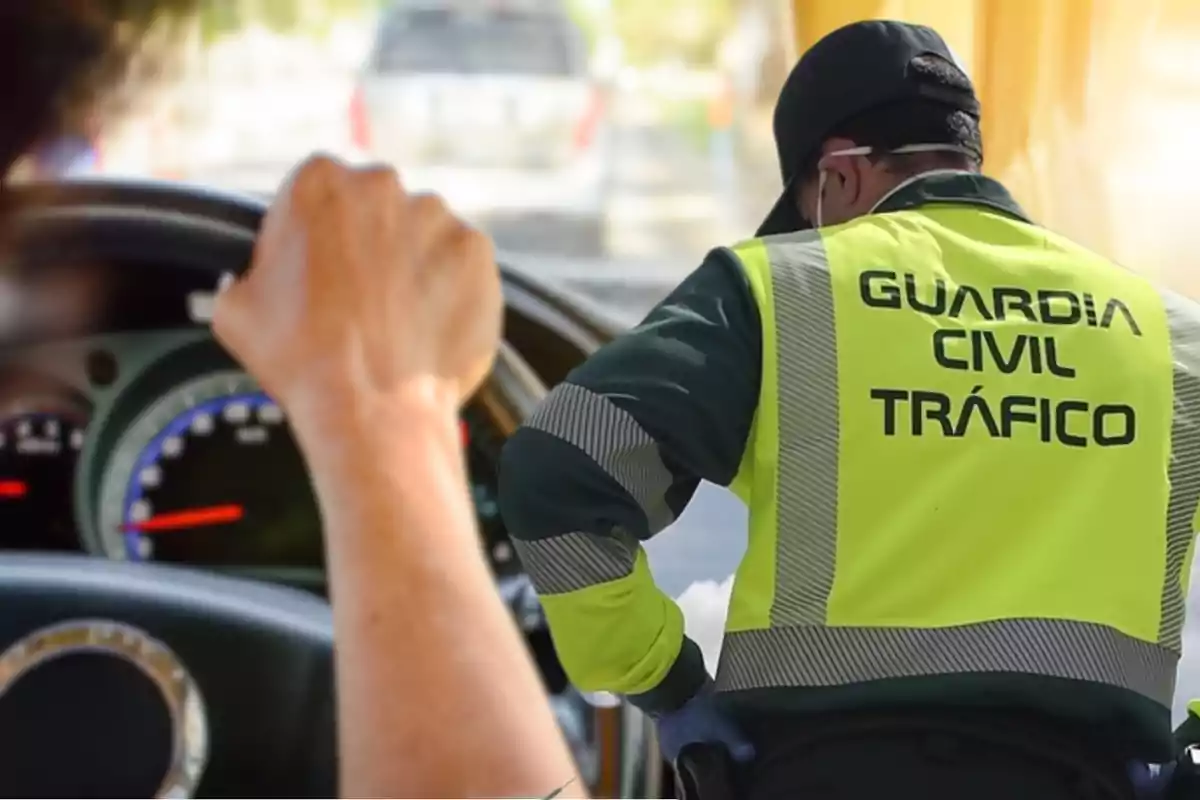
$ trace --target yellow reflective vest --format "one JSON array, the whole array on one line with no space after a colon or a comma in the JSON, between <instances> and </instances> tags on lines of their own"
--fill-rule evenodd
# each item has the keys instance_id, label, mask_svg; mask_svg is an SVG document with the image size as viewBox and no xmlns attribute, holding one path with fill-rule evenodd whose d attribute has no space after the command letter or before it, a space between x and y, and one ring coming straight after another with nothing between
<instances>
[{"instance_id":1,"label":"yellow reflective vest","mask_svg":"<svg viewBox=\"0 0 1200 800\"><path fill-rule=\"evenodd\" d=\"M1192 304L1054 233L981 205L936 204L863 218L822 230L745 242L734 249L750 279L764 330L760 405L734 489L750 507L749 547L735 579L717 682L724 692L791 687L844 687L884 679L1010 674L1077 682L1109 690L1145 707L1146 738L1167 737L1200 493L1200 318Z\"/></svg>"}]
</instances>

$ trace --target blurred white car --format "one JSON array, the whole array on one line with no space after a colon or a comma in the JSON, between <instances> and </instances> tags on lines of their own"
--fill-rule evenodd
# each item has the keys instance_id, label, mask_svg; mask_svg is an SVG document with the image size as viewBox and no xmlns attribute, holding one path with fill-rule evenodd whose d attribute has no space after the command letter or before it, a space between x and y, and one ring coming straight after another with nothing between
<instances>
[{"instance_id":1,"label":"blurred white car","mask_svg":"<svg viewBox=\"0 0 1200 800\"><path fill-rule=\"evenodd\" d=\"M407 0L395 3L381 14L375 42L352 99L350 119L355 145L400 167L407 187L439 192L454 208L493 232L506 247L542 249L539 240L565 242L572 252L603 252L611 172L611 135L603 87L590 75L588 54L581 32L557 2L504 0ZM528 229L518 240L505 242L505 231Z\"/></svg>"}]
</instances>

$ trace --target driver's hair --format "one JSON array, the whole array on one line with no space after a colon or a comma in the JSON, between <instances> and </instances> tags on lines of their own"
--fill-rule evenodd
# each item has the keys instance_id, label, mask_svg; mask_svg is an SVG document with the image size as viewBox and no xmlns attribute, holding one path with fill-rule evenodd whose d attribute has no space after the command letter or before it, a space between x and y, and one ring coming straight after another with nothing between
<instances>
[{"instance_id":1,"label":"driver's hair","mask_svg":"<svg viewBox=\"0 0 1200 800\"><path fill-rule=\"evenodd\" d=\"M0 176L8 176L21 157L38 145L61 135L85 132L95 119L103 120L123 109L134 91L144 84L143 78L152 77L171 50L171 23L185 19L199 4L199 0L0 0ZM166 34L156 47L151 33L160 30Z\"/></svg>"},{"instance_id":2,"label":"driver's hair","mask_svg":"<svg viewBox=\"0 0 1200 800\"><path fill-rule=\"evenodd\" d=\"M170 55L177 51L179 24L199 7L201 0L0 0L0 201L12 197L5 189L15 178L25 156L60 137L77 134L93 140L99 126L112 121L170 61ZM0 312L0 345L22 340L45 328L59 333L84 329L101 303L102 292L93 279L100 273L63 269L18 270L9 257L8 202L0 202L0 300L20 299L19 303ZM36 322L11 311L22 306L40 309Z\"/></svg>"}]
</instances>

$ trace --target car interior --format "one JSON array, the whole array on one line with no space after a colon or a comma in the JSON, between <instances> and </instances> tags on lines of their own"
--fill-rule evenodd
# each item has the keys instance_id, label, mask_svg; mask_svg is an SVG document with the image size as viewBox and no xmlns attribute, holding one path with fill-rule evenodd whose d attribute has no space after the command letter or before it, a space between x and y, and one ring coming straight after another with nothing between
<instances>
[{"instance_id":1,"label":"car interior","mask_svg":"<svg viewBox=\"0 0 1200 800\"><path fill-rule=\"evenodd\" d=\"M0 602L7 611L0 616L0 795L29 797L194 796L331 797L337 792L331 617L324 574L321 523L302 460L281 411L213 340L205 316L220 274L245 269L265 206L262 200L174 184L85 180L21 188L12 195L14 275L20 280L78 279L96 305L83 324L67 332L30 327L0 353ZM555 655L536 597L511 546L496 507L496 464L500 445L550 387L615 331L593 309L504 266L505 340L492 376L462 413L462 432L481 537L499 591L522 630L592 797L665 797L669 780L645 717L614 698L586 696L571 688Z\"/></svg>"}]
</instances>

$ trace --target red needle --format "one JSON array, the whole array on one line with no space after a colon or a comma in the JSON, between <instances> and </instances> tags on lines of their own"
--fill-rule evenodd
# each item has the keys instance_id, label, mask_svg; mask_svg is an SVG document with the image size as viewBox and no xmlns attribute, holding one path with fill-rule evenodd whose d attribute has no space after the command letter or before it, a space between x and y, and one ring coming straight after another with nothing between
<instances>
[{"instance_id":1,"label":"red needle","mask_svg":"<svg viewBox=\"0 0 1200 800\"><path fill-rule=\"evenodd\" d=\"M229 504L164 513L141 522L128 523L122 526L122 530L129 532L151 533L164 532L229 523L239 521L244 515L243 506L235 504Z\"/></svg>"},{"instance_id":2,"label":"red needle","mask_svg":"<svg viewBox=\"0 0 1200 800\"><path fill-rule=\"evenodd\" d=\"M24 481L18 480L0 480L0 499L19 499L25 497L28 491L28 486Z\"/></svg>"}]
</instances>

